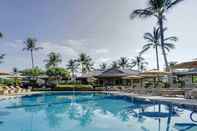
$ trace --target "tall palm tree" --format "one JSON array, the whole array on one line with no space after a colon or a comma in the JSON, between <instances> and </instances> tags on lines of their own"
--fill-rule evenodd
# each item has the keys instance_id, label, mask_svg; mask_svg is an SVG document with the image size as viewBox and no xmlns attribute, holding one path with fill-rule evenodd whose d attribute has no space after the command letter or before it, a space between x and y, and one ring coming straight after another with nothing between
<instances>
[{"instance_id":1,"label":"tall palm tree","mask_svg":"<svg viewBox=\"0 0 197 131\"><path fill-rule=\"evenodd\" d=\"M140 54L139 56L137 56L134 58L133 58L131 63L132 67L136 67L136 65L139 72L144 70L147 64L148 64L145 60Z\"/></svg>"},{"instance_id":2,"label":"tall palm tree","mask_svg":"<svg viewBox=\"0 0 197 131\"><path fill-rule=\"evenodd\" d=\"M107 68L107 63L102 63L98 66L100 66L100 70L101 70L105 71Z\"/></svg>"},{"instance_id":3,"label":"tall palm tree","mask_svg":"<svg viewBox=\"0 0 197 131\"><path fill-rule=\"evenodd\" d=\"M158 48L160 45L159 38L160 40L160 29L155 27L153 28L153 32L152 34L148 32L144 34L144 38L147 42L148 43L144 45L142 50L141 53L142 54L147 51L151 48L155 49L156 58L157 66L157 70L159 70L159 59L158 52Z\"/></svg>"},{"instance_id":4,"label":"tall palm tree","mask_svg":"<svg viewBox=\"0 0 197 131\"><path fill-rule=\"evenodd\" d=\"M37 51L44 48L40 47L37 47L36 43L37 45L37 40L34 38L28 38L26 39L28 40L24 41L25 47L23 49L24 52L25 50L30 51L32 64L32 68L34 68L34 59L33 52L36 51Z\"/></svg>"},{"instance_id":5,"label":"tall palm tree","mask_svg":"<svg viewBox=\"0 0 197 131\"><path fill-rule=\"evenodd\" d=\"M118 64L121 69L125 69L129 67L129 59L126 57L122 57L118 60Z\"/></svg>"},{"instance_id":6,"label":"tall palm tree","mask_svg":"<svg viewBox=\"0 0 197 131\"><path fill-rule=\"evenodd\" d=\"M47 59L45 59L44 62L46 62L46 67L48 68L52 67L56 67L58 64L62 62L61 55L58 53L53 52L49 53L47 57L49 58Z\"/></svg>"},{"instance_id":7,"label":"tall palm tree","mask_svg":"<svg viewBox=\"0 0 197 131\"><path fill-rule=\"evenodd\" d=\"M81 73L86 73L92 69L93 69L93 65L92 58L86 54L85 53L81 53L79 56L78 61L80 65L81 69Z\"/></svg>"},{"instance_id":8,"label":"tall palm tree","mask_svg":"<svg viewBox=\"0 0 197 131\"><path fill-rule=\"evenodd\" d=\"M71 71L72 75L72 79L74 79L75 73L77 71L79 64L78 65L77 60L73 59L71 59L68 61L67 68L68 69Z\"/></svg>"},{"instance_id":9,"label":"tall palm tree","mask_svg":"<svg viewBox=\"0 0 197 131\"><path fill-rule=\"evenodd\" d=\"M167 71L168 69L168 61L166 55L166 53L164 45L164 25L165 15L169 9L173 8L174 6L183 1L184 0L148 0L147 8L134 10L131 15L131 17L132 19L138 16L138 17L143 18L145 18L153 16L157 18L157 22L158 22L161 34L161 38L160 36L161 42L162 53L163 55L166 68Z\"/></svg>"}]
</instances>

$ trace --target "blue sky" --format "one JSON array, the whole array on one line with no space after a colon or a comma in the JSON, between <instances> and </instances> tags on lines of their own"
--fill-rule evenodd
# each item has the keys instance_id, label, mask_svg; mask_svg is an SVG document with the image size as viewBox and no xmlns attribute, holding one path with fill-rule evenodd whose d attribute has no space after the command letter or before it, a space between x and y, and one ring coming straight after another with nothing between
<instances>
[{"instance_id":1,"label":"blue sky","mask_svg":"<svg viewBox=\"0 0 197 131\"><path fill-rule=\"evenodd\" d=\"M103 62L110 62L117 59L122 56L126 56L130 58L134 57L141 48L144 43L144 41L142 37L144 32L150 32L155 22L155 18L152 18L145 20L136 19L131 21L129 18L130 13L135 9L145 7L146 0L141 0L137 1L131 0L1 0L0 9L0 14L1 18L0 23L0 31L4 34L4 38L0 40L1 45L0 53L5 53L6 55L4 63L0 65L0 70L4 70L11 71L14 66L20 69L29 68L31 63L29 53L21 51L24 45L23 42L27 37L34 37L38 39L38 46L44 47L44 50L36 52L35 57L37 66L44 67L43 59L46 59L46 55L51 51L60 52L63 59L61 66L65 66L67 61L71 58L77 57L79 53L84 52L88 53L94 59L96 64ZM177 43L177 48L168 55L169 61L181 61L190 60L197 57L196 52L197 46L195 37L197 33L196 27L197 19L197 9L195 6L197 5L197 1L191 0L185 0L185 1L170 11L167 18L169 20L165 23L168 28L168 35L175 35L179 37L179 41ZM143 56L150 62L149 68L155 68L155 58L153 52L150 51ZM163 66L163 61L161 56L161 63Z\"/></svg>"}]
</instances>

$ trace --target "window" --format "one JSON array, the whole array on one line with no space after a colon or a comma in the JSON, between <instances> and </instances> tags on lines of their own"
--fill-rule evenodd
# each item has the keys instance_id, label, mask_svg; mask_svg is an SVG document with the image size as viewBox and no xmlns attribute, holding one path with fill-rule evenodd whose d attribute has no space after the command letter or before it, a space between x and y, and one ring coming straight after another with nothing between
<instances>
[{"instance_id":1,"label":"window","mask_svg":"<svg viewBox=\"0 0 197 131\"><path fill-rule=\"evenodd\" d=\"M196 83L197 85L197 75L193 75L192 78L192 83Z\"/></svg>"}]
</instances>

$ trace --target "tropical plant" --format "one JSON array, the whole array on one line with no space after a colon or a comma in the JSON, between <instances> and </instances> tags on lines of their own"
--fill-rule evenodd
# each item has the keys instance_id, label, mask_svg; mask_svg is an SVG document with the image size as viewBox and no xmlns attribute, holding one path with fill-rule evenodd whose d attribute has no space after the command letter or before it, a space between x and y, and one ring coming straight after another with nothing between
<instances>
[{"instance_id":1,"label":"tropical plant","mask_svg":"<svg viewBox=\"0 0 197 131\"><path fill-rule=\"evenodd\" d=\"M77 71L79 64L78 65L77 60L74 59L70 59L68 62L67 67L67 69L71 71L72 75L72 79L74 79L75 75L76 70Z\"/></svg>"},{"instance_id":2,"label":"tropical plant","mask_svg":"<svg viewBox=\"0 0 197 131\"><path fill-rule=\"evenodd\" d=\"M125 69L129 67L129 59L126 57L120 57L119 61L118 59L118 64L121 69Z\"/></svg>"},{"instance_id":3,"label":"tropical plant","mask_svg":"<svg viewBox=\"0 0 197 131\"><path fill-rule=\"evenodd\" d=\"M41 69L37 67L29 69L27 69L20 71L22 74L24 76L37 77L44 74L44 71Z\"/></svg>"},{"instance_id":4,"label":"tropical plant","mask_svg":"<svg viewBox=\"0 0 197 131\"><path fill-rule=\"evenodd\" d=\"M79 62L81 69L81 73L86 73L93 69L93 65L92 58L86 54L85 53L81 53L79 56L78 60L77 61Z\"/></svg>"},{"instance_id":5,"label":"tropical plant","mask_svg":"<svg viewBox=\"0 0 197 131\"><path fill-rule=\"evenodd\" d=\"M32 68L34 68L34 57L33 52L36 51L43 49L42 47L37 47L36 43L37 45L37 40L34 38L28 38L26 39L28 40L24 41L25 47L24 46L23 51L27 50L25 51L30 51L31 56Z\"/></svg>"},{"instance_id":6,"label":"tropical plant","mask_svg":"<svg viewBox=\"0 0 197 131\"><path fill-rule=\"evenodd\" d=\"M140 56L137 56L131 60L131 67L134 68L132 67L137 67L137 69L139 72L144 70L145 69L147 64L148 64L145 60L144 58L139 55Z\"/></svg>"},{"instance_id":7,"label":"tropical plant","mask_svg":"<svg viewBox=\"0 0 197 131\"><path fill-rule=\"evenodd\" d=\"M113 61L111 64L111 68L119 68L119 65L117 61Z\"/></svg>"},{"instance_id":8,"label":"tropical plant","mask_svg":"<svg viewBox=\"0 0 197 131\"><path fill-rule=\"evenodd\" d=\"M169 67L171 72L175 71L174 70L175 65L179 62L171 61L173 62L169 62Z\"/></svg>"},{"instance_id":9,"label":"tropical plant","mask_svg":"<svg viewBox=\"0 0 197 131\"><path fill-rule=\"evenodd\" d=\"M163 55L166 68L167 70L168 68L168 61L166 55L164 40L165 39L164 34L164 21L166 18L165 16L168 10L172 8L179 3L183 1L184 0L148 0L147 8L134 10L131 15L131 19L132 19L138 16L138 17L143 18L145 18L153 16L157 18L157 21L159 25L161 35L160 40L161 38L161 43L162 53Z\"/></svg>"},{"instance_id":10,"label":"tropical plant","mask_svg":"<svg viewBox=\"0 0 197 131\"><path fill-rule=\"evenodd\" d=\"M63 68L59 67L51 67L47 69L46 74L47 75L52 79L56 80L56 85L58 85L60 80L64 79L68 79L70 76L69 71Z\"/></svg>"},{"instance_id":11,"label":"tropical plant","mask_svg":"<svg viewBox=\"0 0 197 131\"><path fill-rule=\"evenodd\" d=\"M144 34L144 39L145 39L147 43L144 45L142 50L141 53L142 54L149 50L151 48L155 49L156 60L157 64L157 70L159 70L159 59L158 48L160 45L160 40L159 42L160 38L160 29L155 27L153 29L153 33L150 33L148 32Z\"/></svg>"},{"instance_id":12,"label":"tropical plant","mask_svg":"<svg viewBox=\"0 0 197 131\"><path fill-rule=\"evenodd\" d=\"M12 73L13 71L13 74L14 86L16 86L20 84L21 83L21 79L19 78L18 78L17 74L19 73L18 69L15 67L14 66Z\"/></svg>"},{"instance_id":13,"label":"tropical plant","mask_svg":"<svg viewBox=\"0 0 197 131\"><path fill-rule=\"evenodd\" d=\"M99 65L100 69L101 70L105 71L107 68L107 63L102 63Z\"/></svg>"},{"instance_id":14,"label":"tropical plant","mask_svg":"<svg viewBox=\"0 0 197 131\"><path fill-rule=\"evenodd\" d=\"M47 57L49 58L47 59L45 59L44 62L46 62L46 68L55 67L60 63L62 62L61 55L58 53L53 52L49 53Z\"/></svg>"},{"instance_id":15,"label":"tropical plant","mask_svg":"<svg viewBox=\"0 0 197 131\"><path fill-rule=\"evenodd\" d=\"M31 83L34 87L36 85L38 80L38 76L43 75L45 72L41 69L37 67L33 67L35 68L27 69L20 71L24 77L25 75L26 77L29 82L30 85Z\"/></svg>"},{"instance_id":16,"label":"tropical plant","mask_svg":"<svg viewBox=\"0 0 197 131\"><path fill-rule=\"evenodd\" d=\"M160 34L160 28L153 27L155 28L153 28L153 32L152 34L148 32L144 34L144 38L147 42L148 43L144 45L142 50L141 53L142 54L146 52L147 51L152 48L155 49L156 60L157 66L157 70L159 70L159 59L158 48L161 47L160 40L161 34L160 36L161 32ZM165 50L169 52L170 50L175 48L175 45L172 43L170 43L174 41L175 43L178 39L177 37L173 36L170 37L168 37L164 39L164 46Z\"/></svg>"}]
</instances>

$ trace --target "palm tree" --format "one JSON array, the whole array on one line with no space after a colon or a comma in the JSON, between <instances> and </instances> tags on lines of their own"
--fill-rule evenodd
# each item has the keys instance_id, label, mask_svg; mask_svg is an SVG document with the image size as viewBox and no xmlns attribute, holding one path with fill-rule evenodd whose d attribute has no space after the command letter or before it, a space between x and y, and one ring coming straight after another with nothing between
<instances>
[{"instance_id":1,"label":"palm tree","mask_svg":"<svg viewBox=\"0 0 197 131\"><path fill-rule=\"evenodd\" d=\"M129 59L126 57L122 57L118 60L118 64L121 69L124 69L129 67Z\"/></svg>"},{"instance_id":2,"label":"palm tree","mask_svg":"<svg viewBox=\"0 0 197 131\"><path fill-rule=\"evenodd\" d=\"M85 53L81 53L79 56L78 60L77 61L79 62L81 69L81 73L86 73L92 69L93 69L93 65L92 58L86 54Z\"/></svg>"},{"instance_id":3,"label":"palm tree","mask_svg":"<svg viewBox=\"0 0 197 131\"><path fill-rule=\"evenodd\" d=\"M73 59L71 59L68 61L67 68L68 69L71 71L72 75L72 79L74 79L75 73L77 71L79 64L78 65L77 60Z\"/></svg>"},{"instance_id":4,"label":"palm tree","mask_svg":"<svg viewBox=\"0 0 197 131\"><path fill-rule=\"evenodd\" d=\"M153 16L157 18L157 21L159 25L161 35L160 40L161 38L161 46L164 59L166 68L167 71L168 69L168 61L166 55L164 43L164 26L163 24L165 19L165 15L169 9L173 8L174 6L183 1L184 0L149 0L148 3L147 8L143 9L138 9L132 12L131 17L132 19L138 16L138 17L143 18L145 18Z\"/></svg>"},{"instance_id":5,"label":"palm tree","mask_svg":"<svg viewBox=\"0 0 197 131\"><path fill-rule=\"evenodd\" d=\"M111 68L119 68L118 62L117 61L113 61L111 65Z\"/></svg>"},{"instance_id":6,"label":"palm tree","mask_svg":"<svg viewBox=\"0 0 197 131\"><path fill-rule=\"evenodd\" d=\"M37 51L44 48L40 47L37 47L36 44L37 40L34 38L28 38L26 39L28 40L24 41L25 47L24 46L23 51L28 50L26 51L30 51L32 64L32 68L34 68L34 61L33 52L36 51Z\"/></svg>"},{"instance_id":7,"label":"palm tree","mask_svg":"<svg viewBox=\"0 0 197 131\"><path fill-rule=\"evenodd\" d=\"M49 58L47 59L45 59L44 62L46 62L46 67L48 68L52 67L56 67L58 64L62 62L61 55L58 53L53 52L49 53L47 57Z\"/></svg>"},{"instance_id":8,"label":"palm tree","mask_svg":"<svg viewBox=\"0 0 197 131\"><path fill-rule=\"evenodd\" d=\"M105 71L107 68L107 63L102 63L98 66L100 66L100 70L101 70Z\"/></svg>"},{"instance_id":9,"label":"palm tree","mask_svg":"<svg viewBox=\"0 0 197 131\"><path fill-rule=\"evenodd\" d=\"M153 32L152 34L148 32L144 34L144 38L147 42L148 43L144 45L142 50L141 53L142 54L147 51L151 48L155 49L156 58L157 66L157 70L159 70L159 59L158 52L158 48L160 45L159 38L160 40L160 29L155 27L153 28Z\"/></svg>"},{"instance_id":10,"label":"palm tree","mask_svg":"<svg viewBox=\"0 0 197 131\"><path fill-rule=\"evenodd\" d=\"M147 64L148 64L143 57L142 58L140 54L139 56L137 56L134 58L133 58L131 63L132 67L135 67L136 65L139 72L144 70Z\"/></svg>"},{"instance_id":11,"label":"palm tree","mask_svg":"<svg viewBox=\"0 0 197 131\"><path fill-rule=\"evenodd\" d=\"M156 58L157 66L157 70L159 70L159 62L158 47L161 47L160 40L161 34L160 36L161 32L160 34L160 28L153 27L155 28L153 28L153 32L152 34L148 32L144 34L144 38L147 42L148 43L144 45L142 51L140 53L142 54L149 50L151 48L155 49ZM179 39L178 38L174 36L171 36L164 39L164 46L165 50L169 52L170 50L175 48L175 45L172 43L170 42L175 42ZM166 29L165 30L166 32Z\"/></svg>"}]
</instances>

